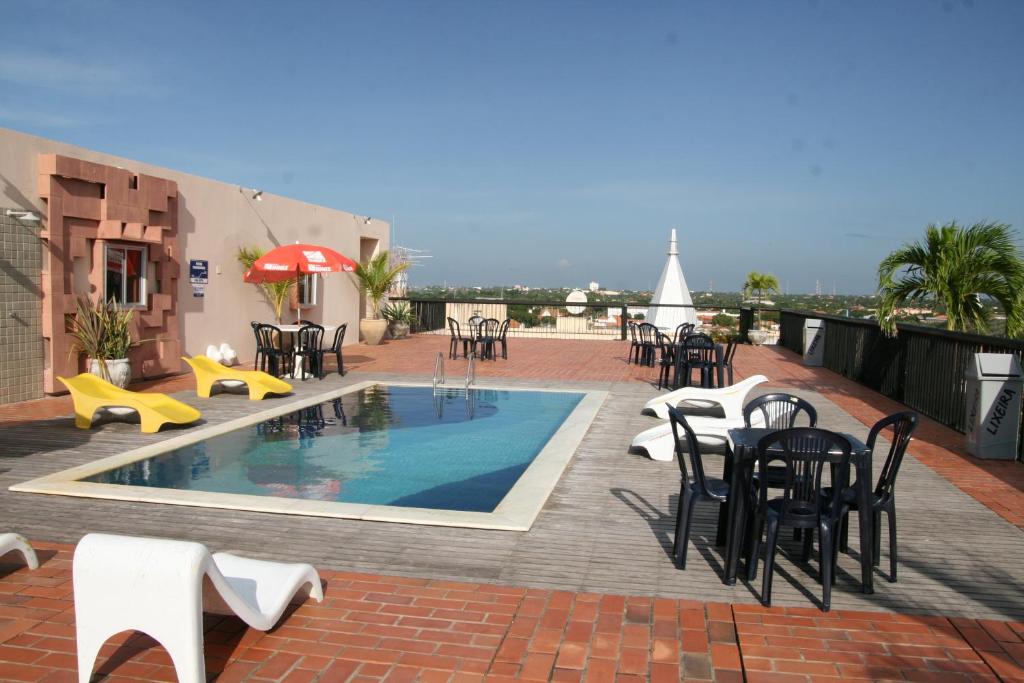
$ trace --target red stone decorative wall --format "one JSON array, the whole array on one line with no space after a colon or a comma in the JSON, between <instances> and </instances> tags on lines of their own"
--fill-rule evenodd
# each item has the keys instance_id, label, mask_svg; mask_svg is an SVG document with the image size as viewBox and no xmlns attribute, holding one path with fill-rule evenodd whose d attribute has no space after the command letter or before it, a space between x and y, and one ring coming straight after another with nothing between
<instances>
[{"instance_id":1,"label":"red stone decorative wall","mask_svg":"<svg viewBox=\"0 0 1024 683\"><path fill-rule=\"evenodd\" d=\"M84 294L98 302L104 296L105 243L148 245L148 282L146 307L137 309L132 321L132 339L148 340L129 351L134 377L150 377L180 371L180 335L177 312L177 280L181 271L177 239L177 182L56 154L39 155L39 194L47 201L47 224L41 235L44 241L42 335L44 339L44 392L52 393L64 390L55 377L73 375L84 369L85 359L72 352L72 340L67 331L67 319L76 310L76 297ZM76 291L74 259L89 263L88 291Z\"/></svg>"}]
</instances>

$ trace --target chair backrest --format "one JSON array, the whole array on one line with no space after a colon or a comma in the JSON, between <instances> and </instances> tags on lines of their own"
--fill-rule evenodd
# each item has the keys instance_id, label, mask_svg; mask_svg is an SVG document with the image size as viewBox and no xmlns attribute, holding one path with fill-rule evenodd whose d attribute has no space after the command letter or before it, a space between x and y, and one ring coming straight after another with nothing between
<instances>
[{"instance_id":1,"label":"chair backrest","mask_svg":"<svg viewBox=\"0 0 1024 683\"><path fill-rule=\"evenodd\" d=\"M638 326L638 330L640 337L641 344L653 346L658 345L658 339L659 331L657 327L649 323L643 323Z\"/></svg>"},{"instance_id":2,"label":"chair backrest","mask_svg":"<svg viewBox=\"0 0 1024 683\"><path fill-rule=\"evenodd\" d=\"M683 323L678 325L675 331L674 341L677 343L682 343L687 334L692 333L695 325L691 323Z\"/></svg>"},{"instance_id":3,"label":"chair backrest","mask_svg":"<svg viewBox=\"0 0 1024 683\"><path fill-rule=\"evenodd\" d=\"M507 318L501 323L498 334L496 338L503 341L506 340L508 331L510 326L511 320L510 318Z\"/></svg>"},{"instance_id":4,"label":"chair backrest","mask_svg":"<svg viewBox=\"0 0 1024 683\"><path fill-rule=\"evenodd\" d=\"M631 338L631 342L635 344L639 343L638 336L637 327L638 327L636 323L632 321L627 321L627 327Z\"/></svg>"},{"instance_id":5,"label":"chair backrest","mask_svg":"<svg viewBox=\"0 0 1024 683\"><path fill-rule=\"evenodd\" d=\"M461 332L459 323L454 319L448 316L447 320L451 336L455 338L461 338Z\"/></svg>"},{"instance_id":6,"label":"chair backrest","mask_svg":"<svg viewBox=\"0 0 1024 683\"><path fill-rule=\"evenodd\" d=\"M687 472L684 458L683 447L684 440L695 482L703 495L714 497L709 490L700 452L698 439L682 413L675 407L667 403L669 417L674 438L676 458L683 478L687 479Z\"/></svg>"},{"instance_id":7,"label":"chair backrest","mask_svg":"<svg viewBox=\"0 0 1024 683\"><path fill-rule=\"evenodd\" d=\"M501 323L496 318L482 319L479 324L479 336L493 338L497 337Z\"/></svg>"},{"instance_id":8,"label":"chair backrest","mask_svg":"<svg viewBox=\"0 0 1024 683\"><path fill-rule=\"evenodd\" d=\"M734 339L730 339L727 344L726 349L723 355L723 365L730 366L737 349L737 343Z\"/></svg>"},{"instance_id":9,"label":"chair backrest","mask_svg":"<svg viewBox=\"0 0 1024 683\"><path fill-rule=\"evenodd\" d=\"M710 363L714 361L715 344L713 340L710 336L700 333L691 333L685 335L683 342L684 349L687 356L690 360L696 360L706 363Z\"/></svg>"},{"instance_id":10,"label":"chair backrest","mask_svg":"<svg viewBox=\"0 0 1024 683\"><path fill-rule=\"evenodd\" d=\"M832 482L832 495L828 508L833 518L839 518L842 491L835 481L848 481L852 446L846 438L827 430L811 428L795 428L771 432L759 441L757 451L757 463L760 481L768 481L770 465L781 462L785 469L782 485L781 521L784 525L811 528L817 526L823 509L823 474L827 466L838 479ZM769 486L759 486L758 491L759 504L767 504Z\"/></svg>"},{"instance_id":11,"label":"chair backrest","mask_svg":"<svg viewBox=\"0 0 1024 683\"><path fill-rule=\"evenodd\" d=\"M658 344L661 356L661 360L667 362L672 358L674 353L673 340L669 335L663 333L659 333L658 338Z\"/></svg>"},{"instance_id":12,"label":"chair backrest","mask_svg":"<svg viewBox=\"0 0 1024 683\"><path fill-rule=\"evenodd\" d=\"M257 341L257 348L261 351L283 351L283 337L279 328L273 325L265 324L259 324L255 329Z\"/></svg>"},{"instance_id":13,"label":"chair backrest","mask_svg":"<svg viewBox=\"0 0 1024 683\"><path fill-rule=\"evenodd\" d=\"M307 350L322 351L324 332L324 328L318 324L306 323L298 332L298 343L301 348Z\"/></svg>"},{"instance_id":14,"label":"chair backrest","mask_svg":"<svg viewBox=\"0 0 1024 683\"><path fill-rule=\"evenodd\" d=\"M875 494L880 497L890 497L894 490L896 478L904 456L918 422L918 415L911 411L902 411L888 416L878 421L870 431L867 442L867 448L873 455L876 441L880 433L887 429L892 428L892 433L889 438L890 448L876 485Z\"/></svg>"},{"instance_id":15,"label":"chair backrest","mask_svg":"<svg viewBox=\"0 0 1024 683\"><path fill-rule=\"evenodd\" d=\"M327 350L331 352L337 352L342 347L344 338L347 330L347 323L343 323L336 328L331 346Z\"/></svg>"},{"instance_id":16,"label":"chair backrest","mask_svg":"<svg viewBox=\"0 0 1024 683\"><path fill-rule=\"evenodd\" d=\"M808 427L815 427L817 416L816 409L808 402L800 397L783 393L771 393L756 398L746 405L743 410L744 423L746 427L764 427L772 429L789 429L795 427L797 419L802 412L807 415Z\"/></svg>"}]
</instances>

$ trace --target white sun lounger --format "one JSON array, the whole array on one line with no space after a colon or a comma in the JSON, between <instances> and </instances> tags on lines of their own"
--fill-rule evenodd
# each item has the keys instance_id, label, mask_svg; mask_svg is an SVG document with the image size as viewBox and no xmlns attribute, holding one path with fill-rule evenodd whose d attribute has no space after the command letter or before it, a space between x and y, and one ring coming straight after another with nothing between
<instances>
[{"instance_id":1,"label":"white sun lounger","mask_svg":"<svg viewBox=\"0 0 1024 683\"><path fill-rule=\"evenodd\" d=\"M0 557L1 557L12 551L19 551L22 555L27 565L30 569L37 569L39 565L35 551L24 537L15 533L2 533L0 536Z\"/></svg>"},{"instance_id":2,"label":"white sun lounger","mask_svg":"<svg viewBox=\"0 0 1024 683\"><path fill-rule=\"evenodd\" d=\"M248 559L223 553L211 554L203 544L182 541L89 533L79 543L74 554L73 571L79 682L88 683L99 649L110 636L125 630L142 631L159 642L170 654L180 683L206 683L203 649L203 611L237 615L250 626L263 632L272 628L295 595L308 583L310 595L320 602L324 598L319 577L313 566Z\"/></svg>"},{"instance_id":3,"label":"white sun lounger","mask_svg":"<svg viewBox=\"0 0 1024 683\"><path fill-rule=\"evenodd\" d=\"M685 387L659 396L647 402L642 412L652 412L661 419L668 420L667 404L677 406L683 403L703 408L718 406L722 408L726 419L739 419L742 423L742 410L748 394L756 386L769 380L763 375L754 375L732 386L720 388ZM722 419L697 416L687 416L687 422L693 426L707 420Z\"/></svg>"},{"instance_id":4,"label":"white sun lounger","mask_svg":"<svg viewBox=\"0 0 1024 683\"><path fill-rule=\"evenodd\" d=\"M661 423L638 434L631 442L631 448L644 450L652 460L663 461L672 461L674 457L675 442L670 423ZM702 428L701 432L696 434L699 446L703 451L706 447L711 452L716 448L721 448L728 443L728 428Z\"/></svg>"}]
</instances>

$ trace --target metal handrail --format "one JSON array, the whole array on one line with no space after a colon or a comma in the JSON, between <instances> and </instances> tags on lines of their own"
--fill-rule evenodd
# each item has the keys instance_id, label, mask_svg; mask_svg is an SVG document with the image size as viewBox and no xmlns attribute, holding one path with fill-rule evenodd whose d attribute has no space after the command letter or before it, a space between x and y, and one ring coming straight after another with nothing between
<instances>
[{"instance_id":1,"label":"metal handrail","mask_svg":"<svg viewBox=\"0 0 1024 683\"><path fill-rule=\"evenodd\" d=\"M435 362L435 366L433 378L433 388L436 389L440 383L442 386L445 382L444 357L443 353L438 352Z\"/></svg>"},{"instance_id":2,"label":"metal handrail","mask_svg":"<svg viewBox=\"0 0 1024 683\"><path fill-rule=\"evenodd\" d=\"M468 390L471 385L475 382L475 352L471 352L468 358L468 362L465 383L465 388Z\"/></svg>"}]
</instances>

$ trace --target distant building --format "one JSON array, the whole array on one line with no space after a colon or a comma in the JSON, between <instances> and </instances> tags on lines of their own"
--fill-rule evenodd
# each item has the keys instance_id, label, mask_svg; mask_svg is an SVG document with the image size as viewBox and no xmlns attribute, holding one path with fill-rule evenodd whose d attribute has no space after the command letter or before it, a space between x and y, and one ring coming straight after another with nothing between
<instances>
[{"instance_id":1,"label":"distant building","mask_svg":"<svg viewBox=\"0 0 1024 683\"><path fill-rule=\"evenodd\" d=\"M590 282L588 287L589 291L593 292L597 292L600 288L599 282L593 281L591 282Z\"/></svg>"}]
</instances>

